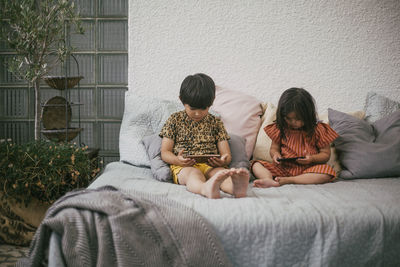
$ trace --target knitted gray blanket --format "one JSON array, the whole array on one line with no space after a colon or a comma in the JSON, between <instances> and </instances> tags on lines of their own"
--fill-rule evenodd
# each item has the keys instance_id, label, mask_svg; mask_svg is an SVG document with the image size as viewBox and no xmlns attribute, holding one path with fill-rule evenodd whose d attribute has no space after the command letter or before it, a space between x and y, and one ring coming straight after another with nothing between
<instances>
[{"instance_id":1,"label":"knitted gray blanket","mask_svg":"<svg viewBox=\"0 0 400 267\"><path fill-rule=\"evenodd\" d=\"M36 232L30 247L29 256L19 261L17 266L41 266L45 260L51 233L56 232L61 238L61 248L66 266L231 266L219 240L209 223L194 211L172 200L140 192L126 194L110 186L95 189L88 189L70 192L61 198L50 207L44 219Z\"/></svg>"}]
</instances>

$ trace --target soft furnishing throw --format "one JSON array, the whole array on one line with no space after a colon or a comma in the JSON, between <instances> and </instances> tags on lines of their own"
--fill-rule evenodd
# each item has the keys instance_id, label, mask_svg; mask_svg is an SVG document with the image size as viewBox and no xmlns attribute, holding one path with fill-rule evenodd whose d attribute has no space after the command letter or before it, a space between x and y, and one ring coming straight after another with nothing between
<instances>
[{"instance_id":1,"label":"soft furnishing throw","mask_svg":"<svg viewBox=\"0 0 400 267\"><path fill-rule=\"evenodd\" d=\"M209 223L194 211L172 200L145 193L131 191L127 194L110 186L105 186L97 189L88 189L70 192L61 198L50 207L46 214L45 218L40 225L31 244L28 258L23 259L18 262L17 266L40 266L46 257L45 253L52 231L56 232L61 238L61 246L65 265L70 266L231 266L218 239Z\"/></svg>"}]
</instances>

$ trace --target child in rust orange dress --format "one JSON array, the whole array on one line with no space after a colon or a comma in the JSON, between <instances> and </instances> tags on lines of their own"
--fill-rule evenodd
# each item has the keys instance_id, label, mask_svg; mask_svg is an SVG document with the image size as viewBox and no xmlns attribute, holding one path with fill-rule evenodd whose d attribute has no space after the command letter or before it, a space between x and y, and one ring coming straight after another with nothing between
<instances>
[{"instance_id":1,"label":"child in rust orange dress","mask_svg":"<svg viewBox=\"0 0 400 267\"><path fill-rule=\"evenodd\" d=\"M338 137L338 134L327 124L317 121L317 117L314 100L309 92L301 88L290 88L285 91L280 98L277 109L276 120L273 124L268 125L263 129L272 140L270 154L273 160L272 163L260 160L252 162L252 172L257 179L253 182L255 187L272 187L287 184L320 184L332 181L336 176L334 169L326 163L330 157L330 143ZM285 161L286 158L298 158L291 160Z\"/></svg>"}]
</instances>

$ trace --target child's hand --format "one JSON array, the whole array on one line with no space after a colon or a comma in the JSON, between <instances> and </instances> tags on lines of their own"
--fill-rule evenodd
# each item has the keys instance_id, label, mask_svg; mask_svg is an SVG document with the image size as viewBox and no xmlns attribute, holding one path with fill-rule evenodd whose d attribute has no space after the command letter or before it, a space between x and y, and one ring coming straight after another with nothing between
<instances>
[{"instance_id":1,"label":"child's hand","mask_svg":"<svg viewBox=\"0 0 400 267\"><path fill-rule=\"evenodd\" d=\"M280 164L281 163L277 160L283 157L278 153L275 153L273 156L273 160L276 164Z\"/></svg>"},{"instance_id":2,"label":"child's hand","mask_svg":"<svg viewBox=\"0 0 400 267\"><path fill-rule=\"evenodd\" d=\"M227 166L228 164L228 154L225 154L220 157L213 157L208 160L208 164L213 167L220 167Z\"/></svg>"},{"instance_id":3,"label":"child's hand","mask_svg":"<svg viewBox=\"0 0 400 267\"><path fill-rule=\"evenodd\" d=\"M303 165L307 165L313 163L313 159L311 155L306 155L304 158L300 158L296 160L297 163Z\"/></svg>"},{"instance_id":4,"label":"child's hand","mask_svg":"<svg viewBox=\"0 0 400 267\"><path fill-rule=\"evenodd\" d=\"M184 155L184 151L183 149L178 153L177 157L179 162L179 164L175 164L183 167L188 167L192 166L197 162L194 159L190 158L186 158L182 155Z\"/></svg>"}]
</instances>

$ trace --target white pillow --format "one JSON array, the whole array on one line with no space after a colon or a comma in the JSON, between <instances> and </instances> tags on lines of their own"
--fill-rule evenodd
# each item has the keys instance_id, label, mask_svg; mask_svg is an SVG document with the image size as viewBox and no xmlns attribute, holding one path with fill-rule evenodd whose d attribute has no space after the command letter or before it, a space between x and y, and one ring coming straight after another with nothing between
<instances>
[{"instance_id":1,"label":"white pillow","mask_svg":"<svg viewBox=\"0 0 400 267\"><path fill-rule=\"evenodd\" d=\"M246 141L246 153L249 159L251 158L256 141L257 134L261 123L261 117L263 113L262 102L254 97L238 91L217 87L216 90L216 97L212 106L211 110L219 114L228 133L232 133L244 138Z\"/></svg>"},{"instance_id":2,"label":"white pillow","mask_svg":"<svg viewBox=\"0 0 400 267\"><path fill-rule=\"evenodd\" d=\"M159 133L165 122L171 114L184 108L179 100L175 101L158 99L145 96L132 95L126 94L125 103L125 109L121 126L119 141L120 161L124 161L137 166L143 166L150 167L150 162L145 147L141 141L143 137L157 133Z\"/></svg>"},{"instance_id":3,"label":"white pillow","mask_svg":"<svg viewBox=\"0 0 400 267\"><path fill-rule=\"evenodd\" d=\"M391 114L400 109L400 90L393 91L395 90L390 90L387 91L368 92L366 98L364 109L366 113L366 120L371 123L376 121Z\"/></svg>"}]
</instances>

